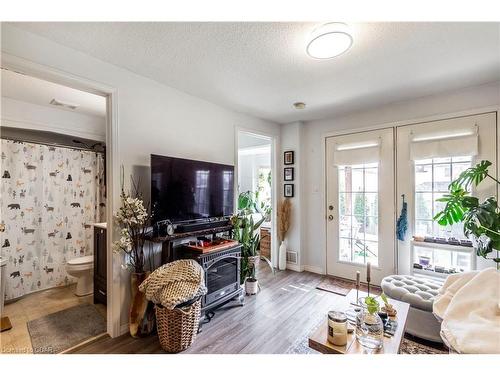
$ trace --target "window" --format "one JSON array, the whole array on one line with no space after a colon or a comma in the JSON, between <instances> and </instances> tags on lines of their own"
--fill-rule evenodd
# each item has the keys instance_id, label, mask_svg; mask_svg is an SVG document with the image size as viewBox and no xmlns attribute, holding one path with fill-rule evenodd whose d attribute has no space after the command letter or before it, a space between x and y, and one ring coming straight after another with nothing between
<instances>
[{"instance_id":1,"label":"window","mask_svg":"<svg viewBox=\"0 0 500 375\"><path fill-rule=\"evenodd\" d=\"M444 208L444 204L435 201L448 192L448 187L452 180L456 179L463 171L471 166L472 161L472 157L467 157L439 158L419 160L415 160L415 235L424 236L464 238L463 231L463 225L457 223L451 227L442 227L438 223L433 221L433 217Z\"/></svg>"},{"instance_id":2,"label":"window","mask_svg":"<svg viewBox=\"0 0 500 375\"><path fill-rule=\"evenodd\" d=\"M339 166L339 232L340 242L339 261L364 264L369 261L372 265L378 265L378 163L350 166Z\"/></svg>"},{"instance_id":3,"label":"window","mask_svg":"<svg viewBox=\"0 0 500 375\"><path fill-rule=\"evenodd\" d=\"M271 169L268 167L258 167L258 173L257 190L259 193L259 201L267 205L271 205Z\"/></svg>"}]
</instances>

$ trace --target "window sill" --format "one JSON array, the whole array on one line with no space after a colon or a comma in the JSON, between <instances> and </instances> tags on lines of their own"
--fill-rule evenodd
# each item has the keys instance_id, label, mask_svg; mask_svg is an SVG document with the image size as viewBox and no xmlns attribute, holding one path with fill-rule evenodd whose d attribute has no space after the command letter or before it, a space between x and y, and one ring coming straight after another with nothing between
<instances>
[{"instance_id":1,"label":"window sill","mask_svg":"<svg viewBox=\"0 0 500 375\"><path fill-rule=\"evenodd\" d=\"M424 247L429 248L435 249L444 250L455 252L470 253L474 252L474 248L472 247L463 246L459 245L455 245L436 243L419 241L411 240L410 242L412 246Z\"/></svg>"}]
</instances>

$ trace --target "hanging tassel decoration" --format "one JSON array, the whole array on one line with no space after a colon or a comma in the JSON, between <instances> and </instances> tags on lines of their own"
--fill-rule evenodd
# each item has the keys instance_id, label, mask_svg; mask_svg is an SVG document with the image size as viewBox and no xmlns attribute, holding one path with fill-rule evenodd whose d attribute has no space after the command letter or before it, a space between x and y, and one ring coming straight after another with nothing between
<instances>
[{"instance_id":1,"label":"hanging tassel decoration","mask_svg":"<svg viewBox=\"0 0 500 375\"><path fill-rule=\"evenodd\" d=\"M402 203L402 208L401 213L397 221L396 226L396 232L398 240L403 241L405 240L405 236L408 228L407 209L407 203L405 200L405 196L403 193L402 198L403 202Z\"/></svg>"}]
</instances>

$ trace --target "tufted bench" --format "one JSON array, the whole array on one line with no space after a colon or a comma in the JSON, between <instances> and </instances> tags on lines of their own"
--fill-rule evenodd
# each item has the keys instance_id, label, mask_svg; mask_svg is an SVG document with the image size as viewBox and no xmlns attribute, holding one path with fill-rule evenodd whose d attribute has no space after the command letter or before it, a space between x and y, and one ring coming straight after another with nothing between
<instances>
[{"instance_id":1,"label":"tufted bench","mask_svg":"<svg viewBox=\"0 0 500 375\"><path fill-rule=\"evenodd\" d=\"M405 302L410 304L410 308L407 320L406 332L415 336L425 339L437 342L441 342L440 331L440 323L433 314L433 303L434 299L442 285L440 281L406 275L392 275L384 278L381 283L382 291L389 297L393 299Z\"/></svg>"}]
</instances>

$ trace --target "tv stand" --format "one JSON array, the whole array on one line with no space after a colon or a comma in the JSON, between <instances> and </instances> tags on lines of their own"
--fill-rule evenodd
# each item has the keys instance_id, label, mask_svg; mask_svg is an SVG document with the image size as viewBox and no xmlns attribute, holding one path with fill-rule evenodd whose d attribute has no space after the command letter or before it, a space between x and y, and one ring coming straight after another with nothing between
<instances>
[{"instance_id":1,"label":"tv stand","mask_svg":"<svg viewBox=\"0 0 500 375\"><path fill-rule=\"evenodd\" d=\"M229 224L229 220L221 220L217 221L195 222L177 224L176 228L176 232L181 233L187 233L210 229L215 228L224 227Z\"/></svg>"},{"instance_id":2,"label":"tv stand","mask_svg":"<svg viewBox=\"0 0 500 375\"><path fill-rule=\"evenodd\" d=\"M228 232L229 237L231 237L233 228L231 224L227 222L222 222L226 224L225 226L213 227L213 226L207 229L203 229L189 232L175 233L169 236L155 237L149 237L148 239L149 241L162 244L162 250L161 263L162 265L173 261L177 259L174 249L174 244L179 241L190 237L198 237L210 235L214 236L215 234L219 233Z\"/></svg>"}]
</instances>

